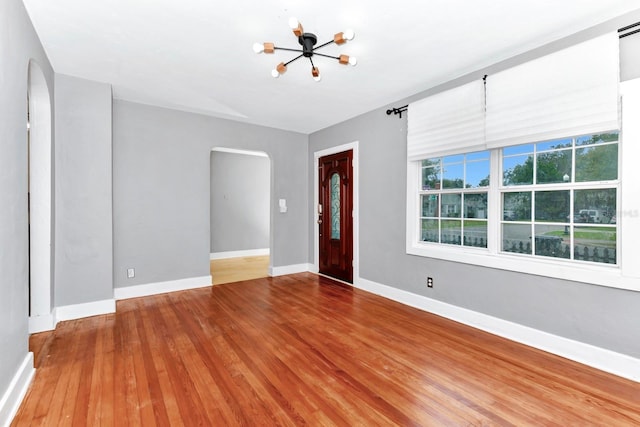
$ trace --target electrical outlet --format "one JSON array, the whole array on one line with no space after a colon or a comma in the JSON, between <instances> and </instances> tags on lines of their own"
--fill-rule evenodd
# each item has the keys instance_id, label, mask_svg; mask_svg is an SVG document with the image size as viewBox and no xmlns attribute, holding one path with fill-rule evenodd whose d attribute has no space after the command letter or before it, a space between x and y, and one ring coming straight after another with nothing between
<instances>
[{"instance_id":1,"label":"electrical outlet","mask_svg":"<svg viewBox=\"0 0 640 427\"><path fill-rule=\"evenodd\" d=\"M433 282L433 278L431 277L427 277L427 287L429 288L433 288L434 283Z\"/></svg>"},{"instance_id":2,"label":"electrical outlet","mask_svg":"<svg viewBox=\"0 0 640 427\"><path fill-rule=\"evenodd\" d=\"M127 271L127 278L134 278L135 276L135 269L133 268L128 268Z\"/></svg>"}]
</instances>

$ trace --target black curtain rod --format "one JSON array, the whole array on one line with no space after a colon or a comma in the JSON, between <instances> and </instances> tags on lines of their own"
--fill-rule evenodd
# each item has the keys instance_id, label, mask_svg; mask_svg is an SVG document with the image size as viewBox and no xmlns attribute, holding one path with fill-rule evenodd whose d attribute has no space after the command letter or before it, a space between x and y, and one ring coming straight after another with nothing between
<instances>
[{"instance_id":1,"label":"black curtain rod","mask_svg":"<svg viewBox=\"0 0 640 427\"><path fill-rule=\"evenodd\" d=\"M399 118L402 118L402 113L408 110L408 105L406 105L401 107L389 109L386 112L387 115L391 115L392 113L396 115L399 115Z\"/></svg>"},{"instance_id":2,"label":"black curtain rod","mask_svg":"<svg viewBox=\"0 0 640 427\"><path fill-rule=\"evenodd\" d=\"M636 30L621 34L622 33L632 28L640 26L640 21L636 23L632 24L619 29L618 31L619 35L619 38L623 38L637 33L640 32L640 28L636 29Z\"/></svg>"}]
</instances>

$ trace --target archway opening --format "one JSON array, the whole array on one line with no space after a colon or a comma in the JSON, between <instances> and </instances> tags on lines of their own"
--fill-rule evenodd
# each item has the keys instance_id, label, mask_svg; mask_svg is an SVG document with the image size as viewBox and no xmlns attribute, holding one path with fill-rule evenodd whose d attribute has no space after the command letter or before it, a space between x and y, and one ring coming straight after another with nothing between
<instances>
[{"instance_id":1,"label":"archway opening","mask_svg":"<svg viewBox=\"0 0 640 427\"><path fill-rule=\"evenodd\" d=\"M29 329L31 333L52 329L53 325L51 313L52 287L52 179L51 104L48 87L43 71L36 62L31 59L28 69L27 105L28 184L29 264Z\"/></svg>"},{"instance_id":2,"label":"archway opening","mask_svg":"<svg viewBox=\"0 0 640 427\"><path fill-rule=\"evenodd\" d=\"M210 248L210 267L213 285L265 277L269 275L271 236L271 161L266 153L225 148L214 148L211 153L210 223L211 227Z\"/></svg>"}]
</instances>

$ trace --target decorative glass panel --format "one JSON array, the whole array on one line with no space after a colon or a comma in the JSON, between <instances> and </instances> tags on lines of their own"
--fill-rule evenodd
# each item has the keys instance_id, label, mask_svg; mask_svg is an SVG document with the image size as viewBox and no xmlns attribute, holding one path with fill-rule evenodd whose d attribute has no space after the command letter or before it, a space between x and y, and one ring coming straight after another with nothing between
<instances>
[{"instance_id":1,"label":"decorative glass panel","mask_svg":"<svg viewBox=\"0 0 640 427\"><path fill-rule=\"evenodd\" d=\"M330 197L331 217L331 239L340 239L340 177L338 173L334 173L331 177Z\"/></svg>"}]
</instances>

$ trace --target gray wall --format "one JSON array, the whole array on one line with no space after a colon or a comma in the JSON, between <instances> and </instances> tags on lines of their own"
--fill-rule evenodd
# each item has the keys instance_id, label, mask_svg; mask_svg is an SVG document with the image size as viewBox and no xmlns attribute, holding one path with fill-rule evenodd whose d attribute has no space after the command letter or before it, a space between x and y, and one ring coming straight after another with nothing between
<instances>
[{"instance_id":1,"label":"gray wall","mask_svg":"<svg viewBox=\"0 0 640 427\"><path fill-rule=\"evenodd\" d=\"M313 195L313 152L357 140L359 144L360 277L379 283L493 316L561 336L640 358L640 341L637 328L640 323L640 293L493 269L409 255L405 252L406 202L406 115L400 120L397 115L386 116L386 108L403 106L411 101L512 65L555 48L577 42L581 38L609 29L615 29L618 21L536 51L447 83L440 87L411 97L310 135L310 143L308 161L310 166L309 191ZM424 286L425 276L435 277L436 285L432 290ZM310 228L310 263L313 258L313 230ZM309 219L314 218L312 200L309 205Z\"/></svg>"},{"instance_id":2,"label":"gray wall","mask_svg":"<svg viewBox=\"0 0 640 427\"><path fill-rule=\"evenodd\" d=\"M26 113L27 77L29 60L33 58L44 72L52 100L54 84L52 69L20 0L1 0L0 8L0 153L0 241L0 396L4 395L11 381L28 352L28 245L27 222L27 154Z\"/></svg>"},{"instance_id":3,"label":"gray wall","mask_svg":"<svg viewBox=\"0 0 640 427\"><path fill-rule=\"evenodd\" d=\"M210 203L211 223L211 253L269 248L270 200L270 161L268 157L213 151L211 155L211 199Z\"/></svg>"},{"instance_id":4,"label":"gray wall","mask_svg":"<svg viewBox=\"0 0 640 427\"><path fill-rule=\"evenodd\" d=\"M308 258L308 194L306 182L299 178L308 175L306 135L116 100L113 113L114 145L113 197L114 221L114 285L120 287L209 275L210 227L210 152L215 146L266 152L271 160L271 213L272 223L271 262L274 267L306 263ZM276 199L287 198L289 210L284 214L278 213ZM136 268L136 278L126 279L126 268Z\"/></svg>"},{"instance_id":5,"label":"gray wall","mask_svg":"<svg viewBox=\"0 0 640 427\"><path fill-rule=\"evenodd\" d=\"M109 299L113 297L113 279L112 274L113 254L112 231L112 158L111 103L111 85L89 81L56 73L56 127L55 174L56 214L55 307Z\"/></svg>"}]
</instances>

